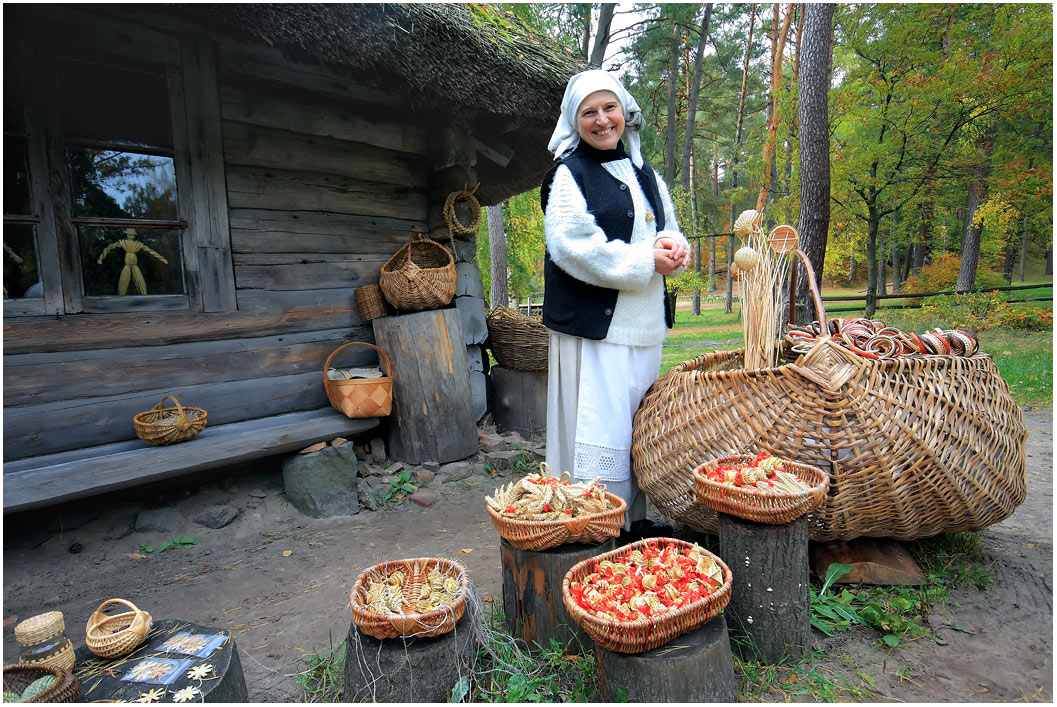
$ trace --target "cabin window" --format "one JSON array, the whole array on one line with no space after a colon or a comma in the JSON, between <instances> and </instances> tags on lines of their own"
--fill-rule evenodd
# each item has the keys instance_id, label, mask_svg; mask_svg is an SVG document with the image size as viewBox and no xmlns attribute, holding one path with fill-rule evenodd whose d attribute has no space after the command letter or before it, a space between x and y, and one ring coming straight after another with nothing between
<instances>
[{"instance_id":1,"label":"cabin window","mask_svg":"<svg viewBox=\"0 0 1057 707\"><path fill-rule=\"evenodd\" d=\"M5 81L4 98L4 219L3 242L3 299L41 299L44 290L39 284L39 260L36 235L38 219L35 215L29 169L28 147L20 89L17 81Z\"/></svg>"}]
</instances>

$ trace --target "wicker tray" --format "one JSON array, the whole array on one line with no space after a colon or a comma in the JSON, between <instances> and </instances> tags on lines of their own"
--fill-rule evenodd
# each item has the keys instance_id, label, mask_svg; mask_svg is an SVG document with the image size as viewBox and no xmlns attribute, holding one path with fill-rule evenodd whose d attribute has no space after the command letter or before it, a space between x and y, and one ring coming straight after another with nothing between
<instances>
[{"instance_id":1,"label":"wicker tray","mask_svg":"<svg viewBox=\"0 0 1057 707\"><path fill-rule=\"evenodd\" d=\"M747 488L739 488L715 482L705 476L706 472L712 471L718 466L744 465L754 460L754 455L734 455L705 462L693 471L695 489L701 503L715 511L724 513L759 523L770 524L786 524L816 509L824 502L829 486L829 476L819 468L787 461L784 466L786 471L797 474L804 482L810 484L812 488L796 493L766 493Z\"/></svg>"},{"instance_id":2,"label":"wicker tray","mask_svg":"<svg viewBox=\"0 0 1057 707\"><path fill-rule=\"evenodd\" d=\"M12 665L5 666L3 670L3 688L5 692L9 691L21 693L30 684L37 679L50 674L56 676L56 682L51 686L34 697L26 700L27 703L73 703L79 701L81 692L80 680L70 671L63 670L50 665L39 663L17 663Z\"/></svg>"},{"instance_id":3,"label":"wicker tray","mask_svg":"<svg viewBox=\"0 0 1057 707\"><path fill-rule=\"evenodd\" d=\"M489 311L487 317L487 323L492 352L499 364L506 368L529 371L546 370L548 365L548 355L549 339L547 330L539 317L525 317L508 307L498 306Z\"/></svg>"},{"instance_id":4,"label":"wicker tray","mask_svg":"<svg viewBox=\"0 0 1057 707\"><path fill-rule=\"evenodd\" d=\"M469 587L469 576L464 566L456 561L433 557L396 560L377 564L362 572L356 580L350 594L352 620L361 631L377 639L404 637L435 637L451 631L464 614ZM400 615L381 614L367 609L366 595L368 578L387 578L399 569L407 578L403 586L405 600L418 596L430 570L438 566L445 572L452 573L457 577L460 589L454 601L448 606L424 613L408 613Z\"/></svg>"},{"instance_id":5,"label":"wicker tray","mask_svg":"<svg viewBox=\"0 0 1057 707\"><path fill-rule=\"evenodd\" d=\"M577 604L570 591L570 582L582 580L599 561L628 555L632 550L644 548L648 545L655 547L674 545L687 549L692 547L692 543L670 538L649 538L580 562L572 567L563 579L562 596L565 607L572 618L592 639L598 646L607 650L625 653L641 653L661 646L682 634L704 626L721 612L730 600L733 576L730 569L719 557L702 548L701 552L710 556L723 571L723 585L710 595L685 606L660 615L634 621L616 621L600 618L588 612Z\"/></svg>"},{"instance_id":6,"label":"wicker tray","mask_svg":"<svg viewBox=\"0 0 1057 707\"><path fill-rule=\"evenodd\" d=\"M137 436L149 445L160 446L191 440L207 425L207 413L204 409L184 406L174 397L167 395L152 409L135 415L133 422ZM166 399L172 401L173 405L168 407L165 403Z\"/></svg>"},{"instance_id":7,"label":"wicker tray","mask_svg":"<svg viewBox=\"0 0 1057 707\"><path fill-rule=\"evenodd\" d=\"M389 415L392 409L393 391L392 366L388 354L381 348L365 342L351 342L341 346L329 355L323 367L324 386L332 407L350 418L383 417ZM338 353L351 346L364 346L376 351L384 368L384 376L376 378L360 378L345 380L329 380L328 373L331 361Z\"/></svg>"},{"instance_id":8,"label":"wicker tray","mask_svg":"<svg viewBox=\"0 0 1057 707\"><path fill-rule=\"evenodd\" d=\"M127 600L115 598L104 601L89 618L86 628L86 646L97 656L108 659L122 656L132 651L144 641L152 626L152 618L148 612L139 609ZM112 615L105 614L102 610L112 604L122 604L131 610Z\"/></svg>"},{"instance_id":9,"label":"wicker tray","mask_svg":"<svg viewBox=\"0 0 1057 707\"><path fill-rule=\"evenodd\" d=\"M412 312L435 309L448 305L454 297L457 283L457 270L451 253L440 244L418 233L412 233L408 243L401 247L381 268L379 285L386 300L399 311Z\"/></svg>"},{"instance_id":10,"label":"wicker tray","mask_svg":"<svg viewBox=\"0 0 1057 707\"><path fill-rule=\"evenodd\" d=\"M532 521L509 518L486 506L493 523L502 538L506 540L514 547L521 550L538 551L570 543L599 543L618 536L624 524L627 505L625 501L612 493L606 492L606 496L615 509L565 520L543 521Z\"/></svg>"}]
</instances>

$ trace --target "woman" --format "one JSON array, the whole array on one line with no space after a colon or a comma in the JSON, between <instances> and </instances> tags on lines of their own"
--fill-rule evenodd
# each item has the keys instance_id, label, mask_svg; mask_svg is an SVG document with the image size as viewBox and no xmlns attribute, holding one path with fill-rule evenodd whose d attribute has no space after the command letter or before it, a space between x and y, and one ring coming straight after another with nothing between
<instances>
[{"instance_id":1,"label":"woman","mask_svg":"<svg viewBox=\"0 0 1057 707\"><path fill-rule=\"evenodd\" d=\"M690 245L678 230L673 205L663 181L641 157L639 132L644 127L640 107L619 81L604 70L589 70L573 76L566 87L560 115L548 148L561 162L545 176L541 192L545 218L546 247L543 322L549 331L547 461L553 472L570 471L573 477L589 481L600 475L608 490L627 501L625 540L649 534L645 500L631 471L632 420L646 391L658 375L663 341L674 317L666 299L664 276L680 274L690 260Z\"/></svg>"}]
</instances>

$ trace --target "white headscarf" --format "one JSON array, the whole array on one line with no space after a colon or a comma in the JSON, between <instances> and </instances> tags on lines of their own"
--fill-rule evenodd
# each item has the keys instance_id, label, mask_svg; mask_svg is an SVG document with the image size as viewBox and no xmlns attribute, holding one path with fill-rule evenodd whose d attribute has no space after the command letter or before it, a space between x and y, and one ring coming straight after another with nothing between
<instances>
[{"instance_id":1,"label":"white headscarf","mask_svg":"<svg viewBox=\"0 0 1057 707\"><path fill-rule=\"evenodd\" d=\"M548 144L548 150L552 152L557 161L576 148L581 140L577 128L577 112L584 99L594 92L605 90L613 93L622 106L625 120L625 130L622 137L626 140L627 150L635 166L642 167L643 163L640 148L640 133L644 125L644 121L639 104L616 78L607 71L600 69L592 69L577 74L570 78L561 105L561 113Z\"/></svg>"}]
</instances>

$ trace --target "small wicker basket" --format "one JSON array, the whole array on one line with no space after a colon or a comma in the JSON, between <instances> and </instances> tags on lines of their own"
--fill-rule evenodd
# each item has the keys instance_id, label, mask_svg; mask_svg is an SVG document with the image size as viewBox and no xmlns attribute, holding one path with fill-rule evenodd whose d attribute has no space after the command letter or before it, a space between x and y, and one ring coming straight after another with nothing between
<instances>
[{"instance_id":1,"label":"small wicker basket","mask_svg":"<svg viewBox=\"0 0 1057 707\"><path fill-rule=\"evenodd\" d=\"M377 564L362 572L355 582L350 594L352 621L364 633L378 639L402 637L435 637L451 631L464 614L469 590L469 576L464 566L453 560L432 557L397 560ZM383 614L367 609L366 595L368 579L387 579L398 570L406 575L402 590L406 606L410 599L417 598L424 584L428 582L428 574L436 566L442 573L453 574L457 579L460 588L453 602L447 606L424 613L411 612L398 615Z\"/></svg>"},{"instance_id":2,"label":"small wicker basket","mask_svg":"<svg viewBox=\"0 0 1057 707\"><path fill-rule=\"evenodd\" d=\"M362 321L368 321L387 316L386 303L379 285L369 285L355 289L355 296Z\"/></svg>"},{"instance_id":3,"label":"small wicker basket","mask_svg":"<svg viewBox=\"0 0 1057 707\"><path fill-rule=\"evenodd\" d=\"M34 681L50 674L55 677L55 683L36 695L25 700L28 703L74 703L79 701L81 694L80 680L72 672L43 663L17 663L3 668L3 692L16 692L20 694Z\"/></svg>"},{"instance_id":4,"label":"small wicker basket","mask_svg":"<svg viewBox=\"0 0 1057 707\"><path fill-rule=\"evenodd\" d=\"M514 310L504 306L498 306L488 312L487 323L492 352L499 364L506 368L529 371L546 370L548 365L548 332L539 317L524 317Z\"/></svg>"},{"instance_id":5,"label":"small wicker basket","mask_svg":"<svg viewBox=\"0 0 1057 707\"><path fill-rule=\"evenodd\" d=\"M333 407L350 418L384 417L391 413L393 396L392 368L390 358L383 349L365 342L351 342L341 346L329 355L324 365L323 374L326 393ZM336 354L351 346L364 346L377 351L381 362L385 365L384 376L375 378L359 378L344 380L332 380L328 378L329 365Z\"/></svg>"},{"instance_id":6,"label":"small wicker basket","mask_svg":"<svg viewBox=\"0 0 1057 707\"><path fill-rule=\"evenodd\" d=\"M134 418L133 422L137 436L149 445L160 446L186 441L196 436L206 426L207 413L204 409L184 406L174 397L167 395L151 410L139 413ZM165 403L166 399L172 401L173 405L168 407Z\"/></svg>"},{"instance_id":7,"label":"small wicker basket","mask_svg":"<svg viewBox=\"0 0 1057 707\"><path fill-rule=\"evenodd\" d=\"M122 656L132 651L145 640L152 627L152 618L149 613L139 609L132 603L123 599L115 598L104 601L89 618L86 629L86 646L97 656L108 659ZM111 604L121 604L129 608L129 611L111 615L104 614L102 610Z\"/></svg>"},{"instance_id":8,"label":"small wicker basket","mask_svg":"<svg viewBox=\"0 0 1057 707\"><path fill-rule=\"evenodd\" d=\"M562 598L569 615L592 639L598 646L607 650L624 653L642 653L658 647L685 633L704 626L721 612L730 601L733 579L731 570L718 556L703 549L699 550L712 558L722 570L723 584L711 594L692 603L665 613L634 621L617 621L600 618L583 609L575 600L570 589L572 581L582 581L598 562L627 556L634 550L648 547L661 548L672 544L689 551L693 544L670 538L649 538L582 561L573 566L565 576L562 587Z\"/></svg>"},{"instance_id":9,"label":"small wicker basket","mask_svg":"<svg viewBox=\"0 0 1057 707\"><path fill-rule=\"evenodd\" d=\"M15 626L14 633L17 642L22 650L21 662L28 664L47 664L66 671L72 671L75 664L75 652L71 642L65 635L64 615L59 611L52 611L26 619Z\"/></svg>"},{"instance_id":10,"label":"small wicker basket","mask_svg":"<svg viewBox=\"0 0 1057 707\"><path fill-rule=\"evenodd\" d=\"M457 283L457 270L451 253L440 244L419 233L412 233L408 243L401 247L381 268L379 285L387 301L399 311L412 312L435 309L448 305L454 297Z\"/></svg>"},{"instance_id":11,"label":"small wicker basket","mask_svg":"<svg viewBox=\"0 0 1057 707\"><path fill-rule=\"evenodd\" d=\"M531 551L538 551L570 543L599 543L618 536L624 524L627 505L625 501L612 493L606 492L606 496L614 507L612 510L565 520L541 521L521 520L504 516L489 506L486 506L492 521L501 537L517 549Z\"/></svg>"},{"instance_id":12,"label":"small wicker basket","mask_svg":"<svg viewBox=\"0 0 1057 707\"><path fill-rule=\"evenodd\" d=\"M784 462L785 470L798 476L812 488L796 493L766 493L748 488L740 488L712 481L705 474L719 466L743 465L754 460L754 455L735 455L711 460L700 465L693 473L695 488L700 502L716 511L764 524L786 524L819 508L825 500L829 487L829 474L815 467L793 462Z\"/></svg>"}]
</instances>

